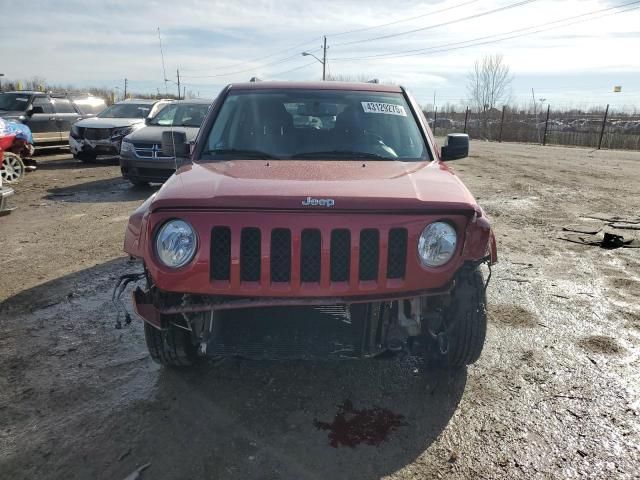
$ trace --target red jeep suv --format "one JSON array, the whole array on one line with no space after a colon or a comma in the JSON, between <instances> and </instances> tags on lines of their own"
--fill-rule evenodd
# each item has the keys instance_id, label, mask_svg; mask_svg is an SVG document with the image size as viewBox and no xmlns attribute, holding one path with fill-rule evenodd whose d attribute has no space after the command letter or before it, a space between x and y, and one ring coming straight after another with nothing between
<instances>
[{"instance_id":1,"label":"red jeep suv","mask_svg":"<svg viewBox=\"0 0 640 480\"><path fill-rule=\"evenodd\" d=\"M443 161L467 156L469 144L467 135L449 135L448 144L439 150L420 108L404 88L377 84L257 82L229 85L220 94L202 126L195 143L188 144L183 132L163 131L162 147L167 156L190 156L191 162L183 166L130 217L123 250L143 262L147 286L134 291L135 310L144 319L147 345L153 359L167 366L188 366L205 356L238 356L254 359L368 358L395 351L438 358L455 367L475 363L481 352L486 334L485 283L479 266L496 262L495 238L485 215L468 190Z\"/></svg>"}]
</instances>

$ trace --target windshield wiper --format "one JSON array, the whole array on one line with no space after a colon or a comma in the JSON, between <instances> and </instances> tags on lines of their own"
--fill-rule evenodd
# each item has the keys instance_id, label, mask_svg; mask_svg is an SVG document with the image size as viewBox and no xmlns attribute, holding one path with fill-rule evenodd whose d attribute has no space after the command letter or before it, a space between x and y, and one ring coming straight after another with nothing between
<instances>
[{"instance_id":1,"label":"windshield wiper","mask_svg":"<svg viewBox=\"0 0 640 480\"><path fill-rule=\"evenodd\" d=\"M331 150L327 151L309 152L296 154L291 157L291 159L301 159L310 158L308 159L327 157L339 157L344 156L365 158L379 160L396 160L395 158L387 157L373 153L347 150Z\"/></svg>"},{"instance_id":2,"label":"windshield wiper","mask_svg":"<svg viewBox=\"0 0 640 480\"><path fill-rule=\"evenodd\" d=\"M256 150L244 149L213 149L202 152L204 154L219 155L233 155L249 157L264 159L279 159L279 158L268 153Z\"/></svg>"}]
</instances>

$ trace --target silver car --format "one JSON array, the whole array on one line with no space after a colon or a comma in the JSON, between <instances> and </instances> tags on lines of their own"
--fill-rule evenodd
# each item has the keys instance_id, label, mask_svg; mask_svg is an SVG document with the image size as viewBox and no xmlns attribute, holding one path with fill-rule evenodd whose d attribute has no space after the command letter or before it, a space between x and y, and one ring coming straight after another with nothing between
<instances>
[{"instance_id":1,"label":"silver car","mask_svg":"<svg viewBox=\"0 0 640 480\"><path fill-rule=\"evenodd\" d=\"M117 159L119 155L121 142L124 137L139 128L144 127L146 118L154 115L171 100L128 99L117 103L107 108L95 117L79 121L72 125L69 135L69 145L74 158L89 162L98 159Z\"/></svg>"}]
</instances>

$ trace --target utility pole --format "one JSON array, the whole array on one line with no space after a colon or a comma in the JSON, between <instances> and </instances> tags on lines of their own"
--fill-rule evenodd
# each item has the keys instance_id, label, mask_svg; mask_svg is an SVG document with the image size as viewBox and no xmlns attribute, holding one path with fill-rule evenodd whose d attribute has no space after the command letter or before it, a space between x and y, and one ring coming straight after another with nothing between
<instances>
[{"instance_id":1,"label":"utility pole","mask_svg":"<svg viewBox=\"0 0 640 480\"><path fill-rule=\"evenodd\" d=\"M598 150L600 150L602 145L603 138L606 126L607 119L609 110L609 104L607 104L603 120L599 139L598 146Z\"/></svg>"},{"instance_id":2,"label":"utility pole","mask_svg":"<svg viewBox=\"0 0 640 480\"><path fill-rule=\"evenodd\" d=\"M323 56L323 63L322 61L323 71L322 80L325 81L326 77L326 68L327 48L327 40L325 35L324 37Z\"/></svg>"},{"instance_id":3,"label":"utility pole","mask_svg":"<svg viewBox=\"0 0 640 480\"><path fill-rule=\"evenodd\" d=\"M436 90L434 90L433 99L433 110L435 113L436 107Z\"/></svg>"},{"instance_id":4,"label":"utility pole","mask_svg":"<svg viewBox=\"0 0 640 480\"><path fill-rule=\"evenodd\" d=\"M178 95L177 99L180 100L181 98L180 78L179 70L178 68L177 71L177 81Z\"/></svg>"},{"instance_id":5,"label":"utility pole","mask_svg":"<svg viewBox=\"0 0 640 480\"><path fill-rule=\"evenodd\" d=\"M544 146L546 145L546 141L548 129L548 125L550 114L550 104L548 104L547 112L546 117L544 131L542 145Z\"/></svg>"},{"instance_id":6,"label":"utility pole","mask_svg":"<svg viewBox=\"0 0 640 480\"><path fill-rule=\"evenodd\" d=\"M322 74L322 80L325 81L326 79L326 73L327 51L327 43L326 36L324 36L323 54L323 58L322 60L313 54L307 51L301 52L301 56L311 56L320 63L321 63L323 67ZM249 81L259 81L258 77L254 77Z\"/></svg>"},{"instance_id":7,"label":"utility pole","mask_svg":"<svg viewBox=\"0 0 640 480\"><path fill-rule=\"evenodd\" d=\"M126 100L127 98L127 93L128 81L126 77L124 80L124 96L123 100Z\"/></svg>"}]
</instances>

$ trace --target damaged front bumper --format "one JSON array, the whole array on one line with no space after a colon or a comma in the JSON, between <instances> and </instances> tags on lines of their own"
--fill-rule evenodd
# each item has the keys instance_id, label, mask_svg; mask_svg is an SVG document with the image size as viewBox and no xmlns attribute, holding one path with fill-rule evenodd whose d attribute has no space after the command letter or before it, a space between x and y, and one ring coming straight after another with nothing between
<instances>
[{"instance_id":1,"label":"damaged front bumper","mask_svg":"<svg viewBox=\"0 0 640 480\"><path fill-rule=\"evenodd\" d=\"M234 356L258 360L293 359L347 359L375 357L385 353L417 354L437 342L442 354L446 354L447 325L452 323L450 306L455 302L467 302L464 291L458 285L458 279L475 270L480 263L491 264L489 257L479 262L466 262L450 282L442 288L429 290L365 295L354 297L230 297L168 293L159 291L154 285L147 290L137 287L133 293L133 303L136 313L147 323L159 330L182 329L190 333L193 344L201 355L217 357Z\"/></svg>"},{"instance_id":2,"label":"damaged front bumper","mask_svg":"<svg viewBox=\"0 0 640 480\"><path fill-rule=\"evenodd\" d=\"M9 198L14 195L14 190L9 187L0 186L0 214L5 214L15 209L15 207L10 206L9 202Z\"/></svg>"},{"instance_id":3,"label":"damaged front bumper","mask_svg":"<svg viewBox=\"0 0 640 480\"><path fill-rule=\"evenodd\" d=\"M123 136L111 137L107 139L97 140L92 140L76 138L70 135L69 138L69 146L72 154L75 156L80 158L85 157L108 160L118 159Z\"/></svg>"},{"instance_id":4,"label":"damaged front bumper","mask_svg":"<svg viewBox=\"0 0 640 480\"><path fill-rule=\"evenodd\" d=\"M339 297L331 298L283 298L279 297L273 298L209 298L202 296L193 296L189 295L187 299L183 299L179 305L157 305L151 292L138 287L134 291L132 295L132 301L135 311L143 320L159 329L168 328L168 318L175 315L244 309L279 307L314 307L330 305L347 305L380 302L384 303L422 297L449 295L454 283L452 282L443 289L417 292L404 292L394 295L374 296L376 295L344 298Z\"/></svg>"}]
</instances>

